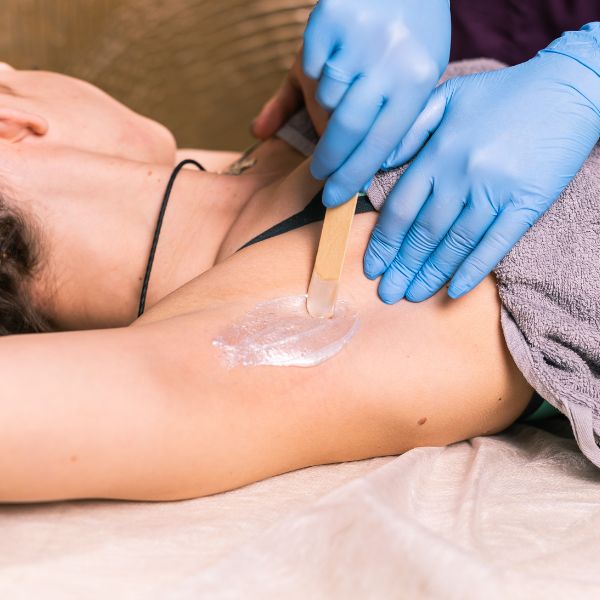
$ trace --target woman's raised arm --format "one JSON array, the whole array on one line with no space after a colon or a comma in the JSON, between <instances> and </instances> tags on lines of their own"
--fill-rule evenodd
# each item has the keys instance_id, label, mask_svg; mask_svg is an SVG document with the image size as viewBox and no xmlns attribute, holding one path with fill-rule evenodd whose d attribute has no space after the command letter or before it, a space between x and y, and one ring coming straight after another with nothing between
<instances>
[{"instance_id":1,"label":"woman's raised arm","mask_svg":"<svg viewBox=\"0 0 600 600\"><path fill-rule=\"evenodd\" d=\"M373 224L374 214L356 216L341 293L360 313L359 331L342 352L315 368L259 366L227 368L212 342L228 324L265 299L304 293L321 228L315 224L257 244L237 254L164 299L128 329L18 336L0 340L0 501L33 501L88 497L164 500L189 498L219 492L301 467L399 453L420 445L441 445L500 430L512 423L525 406L532 392L509 357L500 330L498 296L491 277L465 298L453 302L442 292L426 303L385 306L377 299L375 284L363 277L360 259Z\"/></svg>"}]
</instances>

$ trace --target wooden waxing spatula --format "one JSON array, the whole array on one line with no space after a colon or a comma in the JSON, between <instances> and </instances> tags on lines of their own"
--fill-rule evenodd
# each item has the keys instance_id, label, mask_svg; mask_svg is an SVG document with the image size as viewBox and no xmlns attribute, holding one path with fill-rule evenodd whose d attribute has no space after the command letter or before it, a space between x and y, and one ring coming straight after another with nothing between
<instances>
[{"instance_id":1,"label":"wooden waxing spatula","mask_svg":"<svg viewBox=\"0 0 600 600\"><path fill-rule=\"evenodd\" d=\"M337 207L327 209L324 221L315 263L308 290L307 301L307 311L313 318L330 318L334 315L340 277L342 272L350 231L355 212L358 197L358 193L352 199Z\"/></svg>"}]
</instances>

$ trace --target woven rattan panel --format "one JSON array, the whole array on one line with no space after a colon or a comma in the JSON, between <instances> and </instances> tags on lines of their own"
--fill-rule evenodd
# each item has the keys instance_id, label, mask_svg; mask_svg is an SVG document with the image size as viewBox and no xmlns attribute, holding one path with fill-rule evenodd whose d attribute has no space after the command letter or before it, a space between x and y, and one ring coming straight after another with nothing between
<instances>
[{"instance_id":1,"label":"woven rattan panel","mask_svg":"<svg viewBox=\"0 0 600 600\"><path fill-rule=\"evenodd\" d=\"M312 2L292 0L0 0L0 59L20 68L38 68L56 70L92 81L131 107L168 125L176 135L180 145L227 149L242 148L249 143L248 125L258 108L280 82L297 48Z\"/></svg>"}]
</instances>

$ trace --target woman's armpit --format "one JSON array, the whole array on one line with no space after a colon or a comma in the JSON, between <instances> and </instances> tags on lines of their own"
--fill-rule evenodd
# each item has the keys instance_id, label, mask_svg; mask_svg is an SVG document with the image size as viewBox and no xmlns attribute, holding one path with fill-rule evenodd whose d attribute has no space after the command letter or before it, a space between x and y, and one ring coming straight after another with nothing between
<instances>
[{"instance_id":1,"label":"woman's armpit","mask_svg":"<svg viewBox=\"0 0 600 600\"><path fill-rule=\"evenodd\" d=\"M445 288L427 302L414 304L404 301L390 307L377 299L377 285L362 274L362 255L376 215L368 214L356 216L339 295L359 311L360 326L352 341L331 359L313 368L283 367L228 367L213 342L228 326L258 304L273 298L306 293L321 227L316 224L264 241L236 254L158 304L139 323L170 319L170 334L161 336L162 350L178 358L181 365L172 372L180 382L185 373L186 389L197 381L209 402L224 409L230 432L247 451L243 461L256 451L254 469L271 474L307 465L399 453L416 446L446 444L477 435L499 431L513 422L524 408L532 392L512 362L504 343L499 321L500 307L494 280L489 277L472 292L459 300L448 299ZM268 460L264 456L267 447L273 449Z\"/></svg>"}]
</instances>

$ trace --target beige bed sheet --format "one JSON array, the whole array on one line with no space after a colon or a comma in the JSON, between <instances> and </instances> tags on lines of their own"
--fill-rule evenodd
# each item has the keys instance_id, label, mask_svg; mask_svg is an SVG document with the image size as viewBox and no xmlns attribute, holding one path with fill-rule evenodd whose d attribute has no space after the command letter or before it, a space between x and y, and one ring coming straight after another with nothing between
<instances>
[{"instance_id":1,"label":"beige bed sheet","mask_svg":"<svg viewBox=\"0 0 600 600\"><path fill-rule=\"evenodd\" d=\"M522 424L500 436L476 439L444 448L420 448L402 456L307 469L213 497L184 502L159 504L103 502L78 502L39 506L0 507L0 599L45 599L156 598L174 600L241 598L364 598L401 599L600 598L600 474L578 451L574 441L559 420L552 420L544 430Z\"/></svg>"},{"instance_id":2,"label":"beige bed sheet","mask_svg":"<svg viewBox=\"0 0 600 600\"><path fill-rule=\"evenodd\" d=\"M0 505L0 600L64 600L145 599L166 589L164 596L184 578L207 568L220 558L232 554L242 543L250 543L268 528L285 517L309 506L320 497L356 478L385 464L390 458L372 460L306 469L274 478L224 494L183 502L155 503L84 501L34 505Z\"/></svg>"}]
</instances>

